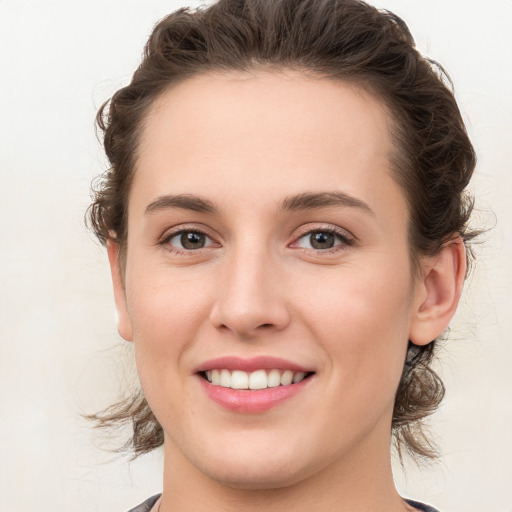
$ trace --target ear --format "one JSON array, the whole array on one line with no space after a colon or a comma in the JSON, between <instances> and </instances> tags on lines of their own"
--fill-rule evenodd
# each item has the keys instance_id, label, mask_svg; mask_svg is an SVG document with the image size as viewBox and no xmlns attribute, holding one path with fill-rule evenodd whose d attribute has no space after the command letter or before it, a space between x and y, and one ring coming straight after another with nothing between
<instances>
[{"instance_id":1,"label":"ear","mask_svg":"<svg viewBox=\"0 0 512 512\"><path fill-rule=\"evenodd\" d=\"M119 245L112 240L108 240L107 245L107 249L111 272L115 299L118 322L118 331L121 337L128 341L133 341L132 327L127 305L126 295L123 276L119 259Z\"/></svg>"},{"instance_id":2,"label":"ear","mask_svg":"<svg viewBox=\"0 0 512 512\"><path fill-rule=\"evenodd\" d=\"M445 244L437 255L431 258L427 258L422 264L422 277L420 282L416 284L415 302L409 337L412 343L419 345L426 345L435 339L445 330L455 313L460 297L466 273L466 258L465 247L462 240L459 236Z\"/></svg>"}]
</instances>

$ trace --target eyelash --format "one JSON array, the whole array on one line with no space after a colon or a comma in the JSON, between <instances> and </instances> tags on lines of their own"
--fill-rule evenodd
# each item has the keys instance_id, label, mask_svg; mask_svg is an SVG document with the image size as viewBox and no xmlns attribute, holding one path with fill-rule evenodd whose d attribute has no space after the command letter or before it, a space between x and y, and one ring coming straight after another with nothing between
<instances>
[{"instance_id":1,"label":"eyelash","mask_svg":"<svg viewBox=\"0 0 512 512\"><path fill-rule=\"evenodd\" d=\"M208 246L197 249L183 249L172 247L170 244L171 240L180 236L187 233L193 233L198 235L202 235L211 241L213 241L213 238L207 234L204 230L193 227L188 228L184 227L180 228L180 229L166 233L163 237L158 243L160 245L165 247L168 251L178 255L183 255L188 256L193 255L197 255L202 254L203 250L213 246L219 247L221 245L215 242Z\"/></svg>"},{"instance_id":2,"label":"eyelash","mask_svg":"<svg viewBox=\"0 0 512 512\"><path fill-rule=\"evenodd\" d=\"M220 244L214 242L212 237L207 234L204 230L196 228L188 228L184 227L178 230L166 233L162 239L157 243L162 246L167 246L166 250L175 254L189 256L202 254L203 250L212 247L220 247ZM345 249L355 244L355 238L346 231L334 226L324 226L315 228L303 228L303 230L299 230L299 234L289 247L294 248L301 248L298 243L304 238L315 233L323 233L329 235L333 235L339 243L333 247L326 249L302 248L307 254L323 255L336 253ZM210 245L196 249L175 248L170 245L170 241L186 233L192 233L204 236L212 242Z\"/></svg>"},{"instance_id":3,"label":"eyelash","mask_svg":"<svg viewBox=\"0 0 512 512\"><path fill-rule=\"evenodd\" d=\"M299 235L296 239L290 246L294 248L300 248L299 243L302 239L315 233L321 233L334 236L339 243L333 247L326 249L304 248L303 249L307 254L324 255L332 254L346 250L346 248L354 245L356 241L354 237L350 233L335 226L330 225L328 226L323 226L314 228L306 227L299 231Z\"/></svg>"}]
</instances>

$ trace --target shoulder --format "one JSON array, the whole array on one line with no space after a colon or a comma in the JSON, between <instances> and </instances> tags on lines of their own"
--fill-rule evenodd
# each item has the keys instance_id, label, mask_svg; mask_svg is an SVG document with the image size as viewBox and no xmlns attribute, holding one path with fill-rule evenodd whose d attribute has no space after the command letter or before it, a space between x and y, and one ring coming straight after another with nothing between
<instances>
[{"instance_id":1,"label":"shoulder","mask_svg":"<svg viewBox=\"0 0 512 512\"><path fill-rule=\"evenodd\" d=\"M157 494L144 501L144 502L133 508L128 511L129 512L150 512L152 508L161 495L162 494Z\"/></svg>"},{"instance_id":2,"label":"shoulder","mask_svg":"<svg viewBox=\"0 0 512 512\"><path fill-rule=\"evenodd\" d=\"M405 500L408 504L414 507L418 510L422 512L439 512L438 510L428 505L412 500L406 499L408 500Z\"/></svg>"},{"instance_id":3,"label":"shoulder","mask_svg":"<svg viewBox=\"0 0 512 512\"><path fill-rule=\"evenodd\" d=\"M150 512L155 503L160 498L161 494L157 494L149 498L142 503L135 507L129 510L128 512ZM438 512L437 510L429 506L422 503L411 500L406 500L408 504L423 512Z\"/></svg>"}]
</instances>

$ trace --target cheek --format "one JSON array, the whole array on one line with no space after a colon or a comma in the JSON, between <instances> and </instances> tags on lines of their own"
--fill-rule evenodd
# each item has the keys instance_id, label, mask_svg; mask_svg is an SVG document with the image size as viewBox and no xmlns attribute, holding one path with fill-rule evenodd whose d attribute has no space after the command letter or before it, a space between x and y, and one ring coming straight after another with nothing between
<instances>
[{"instance_id":1,"label":"cheek","mask_svg":"<svg viewBox=\"0 0 512 512\"><path fill-rule=\"evenodd\" d=\"M136 366L140 383L147 401L161 424L174 436L186 435L187 424L183 419L189 414L194 415L195 402L193 396L189 396L190 388L186 383L190 376L190 355L193 351L195 341L200 338L204 323L201 319L207 315L204 297L200 290L190 285L190 279L185 282L176 276L172 279L164 272L157 275L135 280L136 286L132 289L131 312Z\"/></svg>"},{"instance_id":2,"label":"cheek","mask_svg":"<svg viewBox=\"0 0 512 512\"><path fill-rule=\"evenodd\" d=\"M314 337L321 343L329 359L332 371L341 379L369 385L386 382L393 388L397 385L402 372L408 338L410 316L411 282L407 273L400 276L386 271L382 265L377 273L361 268L353 268L336 269L329 278L324 280L325 285L321 290L318 286L318 282L302 283L309 292L304 298L301 317L307 322L308 329L314 333Z\"/></svg>"},{"instance_id":3,"label":"cheek","mask_svg":"<svg viewBox=\"0 0 512 512\"><path fill-rule=\"evenodd\" d=\"M137 366L142 385L160 382L179 378L178 372L169 372L169 366L176 366L181 364L183 358L203 327L205 318L209 317L206 296L207 284L203 279L200 284L174 273L149 269L145 272L141 271L131 277L132 286L127 289L129 310L132 324Z\"/></svg>"}]
</instances>

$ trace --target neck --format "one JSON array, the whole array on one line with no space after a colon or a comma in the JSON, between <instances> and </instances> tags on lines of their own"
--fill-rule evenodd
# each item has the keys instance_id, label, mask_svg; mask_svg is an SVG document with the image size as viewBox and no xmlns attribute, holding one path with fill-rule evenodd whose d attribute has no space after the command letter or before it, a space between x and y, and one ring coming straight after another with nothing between
<instances>
[{"instance_id":1,"label":"neck","mask_svg":"<svg viewBox=\"0 0 512 512\"><path fill-rule=\"evenodd\" d=\"M389 441L383 443L381 439L369 440L330 465L303 478L297 478L293 481L275 488L245 488L231 482L224 482L217 478L205 474L187 460L183 453L167 438L165 444L164 490L161 503L160 512L186 512L192 510L196 512L227 512L243 510L249 512L274 512L286 510L316 510L342 512L354 511L363 512L402 512L413 509L407 506L396 490L392 474L389 447Z\"/></svg>"}]
</instances>

